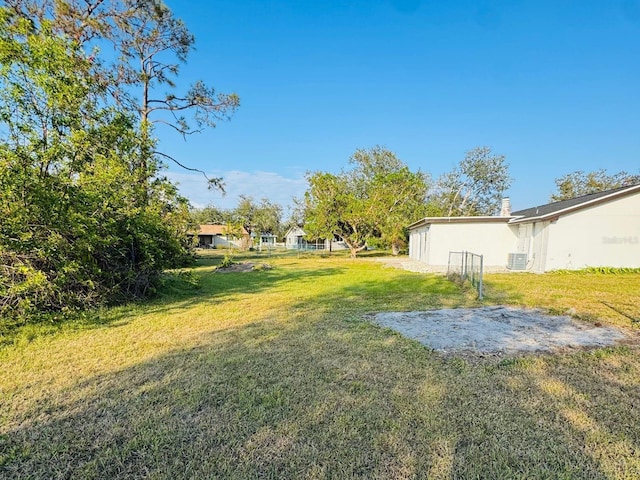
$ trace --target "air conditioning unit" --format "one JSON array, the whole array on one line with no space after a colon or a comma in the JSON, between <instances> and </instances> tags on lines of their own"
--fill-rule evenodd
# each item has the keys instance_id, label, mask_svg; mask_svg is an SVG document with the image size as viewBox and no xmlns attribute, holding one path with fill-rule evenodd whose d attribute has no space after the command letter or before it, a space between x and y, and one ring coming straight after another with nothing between
<instances>
[{"instance_id":1,"label":"air conditioning unit","mask_svg":"<svg viewBox=\"0 0 640 480\"><path fill-rule=\"evenodd\" d=\"M528 257L526 253L508 253L508 261L507 268L511 270L526 270L527 265Z\"/></svg>"}]
</instances>

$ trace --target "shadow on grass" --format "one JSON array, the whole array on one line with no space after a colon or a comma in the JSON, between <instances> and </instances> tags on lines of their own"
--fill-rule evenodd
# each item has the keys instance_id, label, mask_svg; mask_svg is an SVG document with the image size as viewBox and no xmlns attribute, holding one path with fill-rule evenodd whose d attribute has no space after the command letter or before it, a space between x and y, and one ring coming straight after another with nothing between
<instances>
[{"instance_id":1,"label":"shadow on grass","mask_svg":"<svg viewBox=\"0 0 640 480\"><path fill-rule=\"evenodd\" d=\"M295 318L288 322L261 322L205 335L201 346L170 352L124 370L78 381L75 386L32 405L18 418L11 418L0 439L0 475L9 478L276 478L614 478L608 468L615 467L619 476L633 477L634 450L639 447L638 432L622 428L640 423L638 388L621 390L617 380L624 382L625 369L609 370L604 376L597 370L598 360L584 360L577 369L570 359L559 365L541 360L544 368L533 368L525 361L489 369L471 366L460 360L446 361L416 344L364 322L343 322L318 313ZM592 431L610 433L628 449L598 457L598 448L584 448ZM584 410L592 423L590 430L570 420L565 411L571 407ZM586 397L553 397L558 388L551 377ZM607 393L616 387L620 392L615 399L621 418L607 409ZM611 354L610 360L628 361L624 355ZM606 451L607 435L599 444Z\"/></svg>"},{"instance_id":2,"label":"shadow on grass","mask_svg":"<svg viewBox=\"0 0 640 480\"><path fill-rule=\"evenodd\" d=\"M199 305L215 304L245 296L258 295L267 292L287 291L292 297L292 308L308 308L342 312L348 310L363 313L377 311L421 309L468 305L468 299L463 300L459 288L440 277L403 272L376 274L380 267L347 258L328 259L329 263L313 262L306 264L306 260L291 255L280 258L273 269L241 273L218 273L212 267L220 263L222 256L217 255L201 260L194 270L183 272L175 272L167 277L163 288L155 299L89 312L83 312L76 317L61 323L30 325L4 335L5 344L28 342L37 337L63 331L114 327L123 325L143 314L163 314L178 313ZM253 254L249 258L254 262L258 262Z\"/></svg>"},{"instance_id":3,"label":"shadow on grass","mask_svg":"<svg viewBox=\"0 0 640 480\"><path fill-rule=\"evenodd\" d=\"M291 282L312 284L320 279L341 273L345 269L338 267L316 268L284 268L255 272L221 274L200 265L192 270L168 275L156 298L129 303L125 305L72 313L63 319L56 317L13 327L0 332L0 347L27 342L42 336L55 334L59 332L121 326L142 314L177 312L188 309L203 302L221 302L240 294L257 294L270 289L274 289ZM188 272L183 279L180 273Z\"/></svg>"},{"instance_id":4,"label":"shadow on grass","mask_svg":"<svg viewBox=\"0 0 640 480\"><path fill-rule=\"evenodd\" d=\"M235 261L266 262L290 258L292 259L311 258L348 258L348 251L341 251L329 252L322 250L281 250L281 249L269 251L231 251L219 249L217 250L204 250L199 252L196 256L196 261L198 265L205 266L214 266L219 265L223 258L229 256Z\"/></svg>"},{"instance_id":5,"label":"shadow on grass","mask_svg":"<svg viewBox=\"0 0 640 480\"><path fill-rule=\"evenodd\" d=\"M312 304L314 309L329 314L340 315L348 312L361 315L384 311L406 311L425 310L441 308L452 308L477 305L472 295L464 295L459 287L441 277L407 273L395 274L392 281L388 281L360 279L348 285L341 284L327 289L313 298ZM304 308L307 302L296 304L296 307Z\"/></svg>"}]
</instances>

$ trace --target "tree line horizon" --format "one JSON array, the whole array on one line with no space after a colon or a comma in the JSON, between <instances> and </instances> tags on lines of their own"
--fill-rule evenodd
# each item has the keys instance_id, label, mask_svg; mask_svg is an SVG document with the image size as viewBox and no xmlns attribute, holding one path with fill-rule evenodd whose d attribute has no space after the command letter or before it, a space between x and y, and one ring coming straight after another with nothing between
<instances>
[{"instance_id":1,"label":"tree line horizon","mask_svg":"<svg viewBox=\"0 0 640 480\"><path fill-rule=\"evenodd\" d=\"M190 208L192 224L225 224L236 230L241 227L250 233L276 234L281 239L291 227L302 227L308 239L340 238L347 244L353 256L368 246L387 248L395 255L407 246L408 236L406 226L424 217L494 215L500 211L502 199L511 182L505 156L494 154L489 146L477 147L466 152L465 157L450 171L433 180L429 173L420 171L413 172L390 150L379 145L368 149L358 149L349 159L350 169L343 169L337 174L321 171L307 172L308 188L303 198L293 198L293 209L288 219L282 219L283 207L264 198L258 203L250 195L241 195L237 208L219 209L212 205L202 208ZM575 171L555 179L556 190L549 198L550 203L640 182L640 174L634 175L623 171L609 174L605 168L590 172Z\"/></svg>"}]
</instances>

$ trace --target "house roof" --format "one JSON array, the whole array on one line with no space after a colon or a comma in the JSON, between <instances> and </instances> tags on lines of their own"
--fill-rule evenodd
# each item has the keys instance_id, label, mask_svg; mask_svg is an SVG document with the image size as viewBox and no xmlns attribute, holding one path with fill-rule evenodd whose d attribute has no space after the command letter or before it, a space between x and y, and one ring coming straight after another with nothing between
<instances>
[{"instance_id":1,"label":"house roof","mask_svg":"<svg viewBox=\"0 0 640 480\"><path fill-rule=\"evenodd\" d=\"M199 229L198 234L203 235L227 235L229 228L227 225L219 224L207 224L205 225L199 225ZM242 235L248 235L248 233L244 227L241 227L242 231Z\"/></svg>"},{"instance_id":2,"label":"house roof","mask_svg":"<svg viewBox=\"0 0 640 480\"><path fill-rule=\"evenodd\" d=\"M513 217L489 216L458 216L456 217L426 217L408 226L409 229L428 224L441 223L508 223Z\"/></svg>"},{"instance_id":3,"label":"house roof","mask_svg":"<svg viewBox=\"0 0 640 480\"><path fill-rule=\"evenodd\" d=\"M558 216L563 214L609 201L630 194L640 192L640 184L635 185L626 186L595 193L581 196L566 200L551 203L513 212L511 213L513 218L510 223L521 223L533 220L540 220Z\"/></svg>"},{"instance_id":4,"label":"house roof","mask_svg":"<svg viewBox=\"0 0 640 480\"><path fill-rule=\"evenodd\" d=\"M307 235L301 227L293 227L289 229L285 235L285 237L290 235L291 234L298 236L302 236Z\"/></svg>"},{"instance_id":5,"label":"house roof","mask_svg":"<svg viewBox=\"0 0 640 480\"><path fill-rule=\"evenodd\" d=\"M423 225L435 223L496 223L503 222L512 224L549 219L584 208L607 202L629 194L640 193L640 184L635 185L626 186L595 193L557 202L555 202L513 212L510 216L476 216L454 217L427 217L415 222L407 227L410 229L419 227Z\"/></svg>"}]
</instances>

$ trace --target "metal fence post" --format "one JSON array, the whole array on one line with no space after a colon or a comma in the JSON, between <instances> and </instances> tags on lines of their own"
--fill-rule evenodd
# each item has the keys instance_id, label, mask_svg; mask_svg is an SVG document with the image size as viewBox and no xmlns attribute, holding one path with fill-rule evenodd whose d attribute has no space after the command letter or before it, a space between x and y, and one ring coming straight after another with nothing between
<instances>
[{"instance_id":1,"label":"metal fence post","mask_svg":"<svg viewBox=\"0 0 640 480\"><path fill-rule=\"evenodd\" d=\"M475 287L478 293L478 299L483 299L483 281L484 259L484 255L476 254L466 251L454 252L450 251L449 254L447 269L447 278L454 279L459 275L459 279L463 284L466 279L470 281L473 287ZM458 254L460 258L457 258Z\"/></svg>"},{"instance_id":2,"label":"metal fence post","mask_svg":"<svg viewBox=\"0 0 640 480\"><path fill-rule=\"evenodd\" d=\"M461 275L463 279L466 278L467 270L466 264L467 258L467 252L465 251L463 251L461 256L462 256Z\"/></svg>"},{"instance_id":3,"label":"metal fence post","mask_svg":"<svg viewBox=\"0 0 640 480\"><path fill-rule=\"evenodd\" d=\"M480 300L482 300L483 296L483 255L480 255L480 265L479 276L478 295Z\"/></svg>"}]
</instances>

